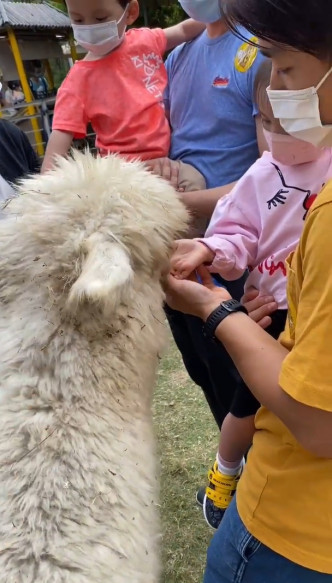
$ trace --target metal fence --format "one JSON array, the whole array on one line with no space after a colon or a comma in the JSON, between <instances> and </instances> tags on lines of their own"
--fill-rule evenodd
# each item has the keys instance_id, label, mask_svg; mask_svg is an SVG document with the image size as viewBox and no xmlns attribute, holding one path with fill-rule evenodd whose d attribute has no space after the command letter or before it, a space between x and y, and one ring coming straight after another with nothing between
<instances>
[{"instance_id":1,"label":"metal fence","mask_svg":"<svg viewBox=\"0 0 332 583\"><path fill-rule=\"evenodd\" d=\"M0 117L8 120L24 131L33 147L42 159L52 130L52 123L55 101L55 96L51 96L44 99L34 101L28 104L24 102L0 109ZM88 146L90 150L95 151L95 134L90 126L88 129L86 139L80 140L75 140L73 146L79 149L82 149Z\"/></svg>"}]
</instances>

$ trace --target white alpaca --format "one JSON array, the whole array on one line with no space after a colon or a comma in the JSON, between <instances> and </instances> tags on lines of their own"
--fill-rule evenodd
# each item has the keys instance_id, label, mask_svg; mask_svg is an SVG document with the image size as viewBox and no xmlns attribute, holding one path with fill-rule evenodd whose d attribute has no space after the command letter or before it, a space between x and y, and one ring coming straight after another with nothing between
<instances>
[{"instance_id":1,"label":"white alpaca","mask_svg":"<svg viewBox=\"0 0 332 583\"><path fill-rule=\"evenodd\" d=\"M8 583L156 583L159 576L159 547L158 496L150 405L158 356L164 344L165 334L161 273L166 267L173 239L185 228L187 214L172 188L165 182L147 172L140 163L129 164L116 157L94 159L91 155L75 154L75 160L62 160L52 173L23 182L21 196L11 201L6 210L7 217L0 224L0 582Z\"/></svg>"}]
</instances>

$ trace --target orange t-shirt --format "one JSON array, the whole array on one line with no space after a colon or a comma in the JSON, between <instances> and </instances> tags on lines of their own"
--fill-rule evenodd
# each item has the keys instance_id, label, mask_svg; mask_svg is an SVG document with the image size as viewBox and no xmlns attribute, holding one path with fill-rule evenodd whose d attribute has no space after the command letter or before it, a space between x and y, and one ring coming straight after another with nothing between
<instances>
[{"instance_id":1,"label":"orange t-shirt","mask_svg":"<svg viewBox=\"0 0 332 583\"><path fill-rule=\"evenodd\" d=\"M88 123L90 122L96 134L96 145L101 151L121 153L130 159L138 158L145 160L168 155L170 143L170 130L163 106L163 93L167 83L167 75L162 58L166 48L166 36L162 29L141 28L129 30L120 46L106 57L95 61L78 61L72 68L58 91L53 120L53 129L72 133L76 139L85 137Z\"/></svg>"}]
</instances>

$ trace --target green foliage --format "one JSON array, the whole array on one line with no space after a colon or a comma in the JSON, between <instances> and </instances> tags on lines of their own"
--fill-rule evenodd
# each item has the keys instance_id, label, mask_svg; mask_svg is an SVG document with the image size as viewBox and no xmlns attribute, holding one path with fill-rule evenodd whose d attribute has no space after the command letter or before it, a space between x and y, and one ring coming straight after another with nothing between
<instances>
[{"instance_id":1,"label":"green foliage","mask_svg":"<svg viewBox=\"0 0 332 583\"><path fill-rule=\"evenodd\" d=\"M147 25L153 27L168 27L181 21L185 18L185 14L177 0L139 0L141 14L139 19L136 24L136 26L140 26ZM66 11L66 5L65 0L23 0L32 3L40 3L44 2L60 10Z\"/></svg>"},{"instance_id":2,"label":"green foliage","mask_svg":"<svg viewBox=\"0 0 332 583\"><path fill-rule=\"evenodd\" d=\"M53 75L53 79L55 88L58 89L63 81L67 74L69 69L69 65L67 59L61 58L49 58L49 62Z\"/></svg>"},{"instance_id":3,"label":"green foliage","mask_svg":"<svg viewBox=\"0 0 332 583\"><path fill-rule=\"evenodd\" d=\"M48 4L59 10L66 11L66 5L65 0L10 0L14 2L19 2L23 1L27 3L43 3Z\"/></svg>"},{"instance_id":4,"label":"green foliage","mask_svg":"<svg viewBox=\"0 0 332 583\"><path fill-rule=\"evenodd\" d=\"M67 12L66 5L64 1L58 0L60 1L54 1L50 0L46 3L60 11Z\"/></svg>"},{"instance_id":5,"label":"green foliage","mask_svg":"<svg viewBox=\"0 0 332 583\"><path fill-rule=\"evenodd\" d=\"M186 16L177 0L164 1L140 0L141 15L140 18L141 20L145 9L147 14L148 21L148 25L152 27L158 26L163 28L171 26L183 20Z\"/></svg>"}]
</instances>

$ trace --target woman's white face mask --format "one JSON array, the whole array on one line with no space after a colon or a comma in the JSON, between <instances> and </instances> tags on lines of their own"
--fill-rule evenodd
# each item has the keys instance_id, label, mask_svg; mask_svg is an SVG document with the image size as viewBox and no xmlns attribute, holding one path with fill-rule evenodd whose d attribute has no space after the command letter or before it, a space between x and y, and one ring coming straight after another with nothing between
<instances>
[{"instance_id":1,"label":"woman's white face mask","mask_svg":"<svg viewBox=\"0 0 332 583\"><path fill-rule=\"evenodd\" d=\"M322 125L320 114L318 91L332 73L332 66L331 68L316 87L312 87L301 90L275 90L267 89L268 96L272 107L273 113L275 118L279 119L281 125L286 132L294 137L312 144L318 147L332 147L332 124Z\"/></svg>"},{"instance_id":2,"label":"woman's white face mask","mask_svg":"<svg viewBox=\"0 0 332 583\"><path fill-rule=\"evenodd\" d=\"M127 8L121 17L118 21L111 21L104 23L89 25L84 25L72 24L73 33L76 40L83 48L97 56L104 56L112 51L120 45L124 37L126 26L124 26L121 34L119 34L119 27L124 19L127 12Z\"/></svg>"}]
</instances>

